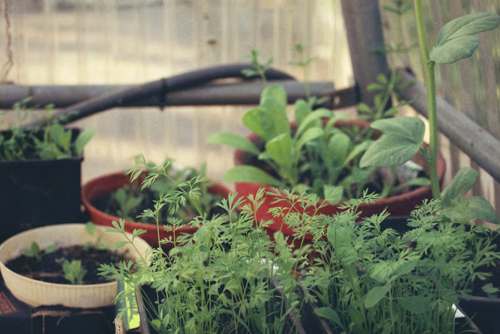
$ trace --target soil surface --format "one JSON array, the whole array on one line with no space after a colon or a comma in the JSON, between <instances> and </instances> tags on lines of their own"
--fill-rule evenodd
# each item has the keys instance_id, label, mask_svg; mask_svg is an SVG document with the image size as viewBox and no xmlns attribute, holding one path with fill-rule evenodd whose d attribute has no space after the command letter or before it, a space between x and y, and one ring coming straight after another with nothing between
<instances>
[{"instance_id":1,"label":"soil surface","mask_svg":"<svg viewBox=\"0 0 500 334\"><path fill-rule=\"evenodd\" d=\"M65 259L70 262L74 260L81 260L83 268L87 271L83 279L83 284L92 284L105 283L109 281L106 277L98 276L100 264L114 264L116 267L120 261L129 261L130 259L126 255L106 249L97 249L92 247L78 246L58 248L55 252L47 254L43 254L40 260L34 257L30 257L23 255L11 260L7 262L6 266L13 271L24 276L49 283L72 284L65 277L61 259Z\"/></svg>"}]
</instances>

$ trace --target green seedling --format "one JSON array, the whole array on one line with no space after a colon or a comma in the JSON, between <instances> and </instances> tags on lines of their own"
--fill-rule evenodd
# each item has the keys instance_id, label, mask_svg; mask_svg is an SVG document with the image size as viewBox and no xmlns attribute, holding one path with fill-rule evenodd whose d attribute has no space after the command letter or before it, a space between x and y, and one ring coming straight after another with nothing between
<instances>
[{"instance_id":1,"label":"green seedling","mask_svg":"<svg viewBox=\"0 0 500 334\"><path fill-rule=\"evenodd\" d=\"M64 128L61 124L61 120L56 120L51 118L50 113L53 109L53 105L49 105L45 107L45 111L48 121L45 126L29 129L22 129L22 123L34 112L34 108L27 108L27 105L31 98L27 98L13 105L13 110L18 114L17 124L13 125L8 128L10 135L0 134L0 160L10 161L15 160L38 159L66 159L81 156L84 146L89 142L95 131L94 129L81 132L76 138L73 138L72 131Z\"/></svg>"},{"instance_id":2,"label":"green seedling","mask_svg":"<svg viewBox=\"0 0 500 334\"><path fill-rule=\"evenodd\" d=\"M90 242L90 241L86 243L84 248L87 252L91 249L95 249L102 250L107 249L109 248L109 244L105 243L101 243L101 240L104 235L103 233L99 233L96 238L95 242ZM94 223L90 221L86 223L85 228L87 234L91 236L95 236L96 232L96 227Z\"/></svg>"},{"instance_id":3,"label":"green seedling","mask_svg":"<svg viewBox=\"0 0 500 334\"><path fill-rule=\"evenodd\" d=\"M70 284L77 285L82 285L83 283L83 278L87 272L88 271L83 268L81 260L74 260L70 262L68 260L64 259L62 266L65 275L65 279L72 283Z\"/></svg>"},{"instance_id":4,"label":"green seedling","mask_svg":"<svg viewBox=\"0 0 500 334\"><path fill-rule=\"evenodd\" d=\"M40 261L44 255L46 255L52 253L56 251L56 246L52 245L48 246L45 250L41 251L39 244L36 242L32 242L30 249L26 250L24 254L25 256L29 257L33 257Z\"/></svg>"}]
</instances>

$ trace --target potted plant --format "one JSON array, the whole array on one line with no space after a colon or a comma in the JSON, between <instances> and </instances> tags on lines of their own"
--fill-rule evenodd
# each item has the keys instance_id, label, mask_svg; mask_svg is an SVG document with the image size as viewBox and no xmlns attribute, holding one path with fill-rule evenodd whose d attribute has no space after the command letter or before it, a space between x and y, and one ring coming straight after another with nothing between
<instances>
[{"instance_id":1,"label":"potted plant","mask_svg":"<svg viewBox=\"0 0 500 334\"><path fill-rule=\"evenodd\" d=\"M142 290L151 290L153 296L141 293L146 308L147 320L141 319L144 328L148 322L153 330L159 333L179 332L185 333L226 332L251 333L304 333L301 325L293 311L299 308L296 291L297 283L294 270L298 267L298 260L292 254L292 250L283 237L276 236L276 244L273 246L266 232L260 227L254 227L255 213L254 209L262 201L262 192L255 198L250 199L253 205L244 207L241 214L237 216L233 215L242 204L242 200L232 193L218 205L227 213L215 216L208 220L206 216L199 216L189 223L199 227L193 234L179 236L174 240L175 246L167 253L161 248L153 249L151 266L139 265L137 273L132 273L123 265L118 268L103 264L103 273L136 287L148 286ZM166 200L160 197L154 209L144 213L148 216L157 218ZM131 303L118 314L131 313ZM115 232L125 233L123 226L115 225ZM127 292L120 294L119 299L127 298ZM173 199L180 199L181 194L177 193ZM153 184L145 180L147 186Z\"/></svg>"},{"instance_id":2,"label":"potted plant","mask_svg":"<svg viewBox=\"0 0 500 334\"><path fill-rule=\"evenodd\" d=\"M14 112L18 113L18 124L10 126L7 130L0 132L0 214L4 217L8 217L8 224L3 224L0 234L0 242L17 233L28 229L49 224L56 224L68 222L81 222L83 218L81 211L81 163L83 159L83 149L95 131L89 130L81 132L77 129L64 129L59 121L50 119L51 106L46 107L48 121L45 126L27 129L22 128L21 124L34 110L25 108L29 98L13 105Z\"/></svg>"},{"instance_id":3,"label":"potted plant","mask_svg":"<svg viewBox=\"0 0 500 334\"><path fill-rule=\"evenodd\" d=\"M182 233L193 233L197 228L188 224L189 221L199 215L206 215L210 217L220 211L216 205L222 198L226 198L231 191L221 184L211 182L205 176L205 165L198 171L192 168L181 168L174 166L173 160L167 160L160 166L145 162L143 155L136 160L138 173L134 173L131 178L128 173L119 172L106 175L96 178L86 183L82 189L82 201L94 223L111 227L113 221L124 220L126 231L131 233L136 229L143 229L148 231L141 237L154 246L159 246L159 240L166 240ZM141 215L145 209L152 209L157 198L161 196L170 196L181 191L183 200L189 205L184 206L169 201L167 210L162 210L158 226L153 218ZM155 182L149 187L141 187L141 182L154 176ZM164 230L163 225L170 225L175 227L175 234L172 229ZM166 242L163 247L173 247L172 242Z\"/></svg>"},{"instance_id":4,"label":"potted plant","mask_svg":"<svg viewBox=\"0 0 500 334\"><path fill-rule=\"evenodd\" d=\"M304 310L312 310L325 321L314 328L321 333L453 333L458 333L476 328L468 324L463 328L455 327L455 305L459 304L460 296L470 292L469 287L474 278L489 274L481 270L486 265L492 265L499 255L493 250L495 234L481 225L465 229L466 219L450 220L438 201L424 202L420 208L416 209L408 220L408 231L400 232L382 226L387 213L363 218L359 224L359 207L362 202L375 200L374 196L366 195L361 199L347 201L344 211L333 216L318 215L312 216L288 213L288 220L301 220L300 226L305 226L314 238L315 260L306 267L300 286L304 288L304 298L308 301L315 303L317 307L306 304ZM308 206L316 207L318 200L308 196ZM302 240L304 231L295 237ZM466 210L466 205L462 204L462 209ZM471 253L471 248L479 251Z\"/></svg>"},{"instance_id":5,"label":"potted plant","mask_svg":"<svg viewBox=\"0 0 500 334\"><path fill-rule=\"evenodd\" d=\"M224 172L223 180L236 183L236 191L243 196L256 193L259 188L266 187L268 195L260 209L258 219L268 220L273 219L274 223L269 226L270 235L279 230L288 235L294 234L279 218L271 216L269 209L276 207L275 196L271 190L271 186L289 190L294 189L315 194L329 203L322 207L322 213L333 214L340 211L339 203L350 198L359 198L366 189L380 194L382 198L375 203L362 205L361 210L365 216L381 212L386 209L393 215L408 215L422 200L431 196L430 182L425 176L427 170L424 159L415 152L415 161L384 169L378 169L374 167L361 168L359 162L361 155L366 151L378 134L368 126L369 122L357 120L347 120L341 115L335 115L329 110L322 108L314 109L315 100L308 102L300 100L295 103L295 122L289 123L286 110L287 98L285 90L280 85L269 85L263 90L259 107L250 109L243 115L242 120L245 126L254 133L248 139L232 133L216 133L206 140L211 143L221 143L237 148L236 157L236 167ZM374 110L370 110L374 119L382 119L390 117L402 104L384 111L391 93L397 86L398 77L392 77L393 83L381 78L378 86L385 89L377 96ZM439 163L439 176L443 178L445 167L444 160L440 156ZM262 75L264 71L254 59L254 64ZM362 108L367 113L368 105Z\"/></svg>"},{"instance_id":6,"label":"potted plant","mask_svg":"<svg viewBox=\"0 0 500 334\"><path fill-rule=\"evenodd\" d=\"M471 56L479 45L479 39L473 35L486 31L496 29L500 21L500 16L494 13L476 13L457 18L444 25L438 33L436 44L429 53L427 44L421 0L415 0L414 4L416 17L419 43L426 81L430 136L429 150L422 153L428 161L433 195L435 199L440 200L443 206L451 210L458 205L466 205L468 209L459 213L467 216L471 219L479 219L497 224L499 223L498 216L492 207L484 198L476 196L464 199L462 198L473 186L478 176L477 172L470 168L460 170L446 189L441 193L438 181L436 164L437 148L437 119L435 77L434 71L436 64L449 64ZM419 150L423 131L421 121L416 118L403 118L387 121L375 121L371 126L384 132L383 136L367 150L361 161L361 166L387 166L387 157L391 157L394 164L403 162L410 157L404 153ZM476 282L476 287L484 286L483 296L467 296L461 304L467 312L476 318L478 327L486 333L500 333L500 324L495 320L500 311L500 298L487 298L486 296L495 297L498 287L484 282Z\"/></svg>"},{"instance_id":7,"label":"potted plant","mask_svg":"<svg viewBox=\"0 0 500 334\"><path fill-rule=\"evenodd\" d=\"M17 299L33 307L52 305L61 305L72 308L96 308L112 305L117 293L117 281L108 281L99 276L97 270L102 261L109 261L117 263L121 260L127 261L129 266L140 258L139 253L144 259L150 251L150 246L135 234L122 234L104 233L105 228L88 224L60 224L37 228L22 232L3 242L0 246L0 269L6 286ZM113 247L127 242L127 245L118 252L112 251Z\"/></svg>"}]
</instances>

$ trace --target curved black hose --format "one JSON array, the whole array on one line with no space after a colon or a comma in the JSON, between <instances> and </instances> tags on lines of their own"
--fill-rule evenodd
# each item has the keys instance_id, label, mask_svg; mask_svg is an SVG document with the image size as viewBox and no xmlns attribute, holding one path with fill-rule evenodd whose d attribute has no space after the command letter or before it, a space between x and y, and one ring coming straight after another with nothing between
<instances>
[{"instance_id":1,"label":"curved black hose","mask_svg":"<svg viewBox=\"0 0 500 334\"><path fill-rule=\"evenodd\" d=\"M250 64L230 64L210 67L193 71L143 84L83 101L53 113L53 119L59 119L62 124L67 124L105 110L112 108L130 104L130 101L136 101L152 95L159 94L164 102L168 92L177 91L201 85L218 79L235 78L246 78L241 71L245 69L254 69ZM270 80L295 80L295 78L283 72L273 69L266 70L266 78ZM43 125L48 121L45 119L41 119L22 126L26 128ZM249 79L256 78L251 76ZM159 106L163 108L164 104Z\"/></svg>"}]
</instances>

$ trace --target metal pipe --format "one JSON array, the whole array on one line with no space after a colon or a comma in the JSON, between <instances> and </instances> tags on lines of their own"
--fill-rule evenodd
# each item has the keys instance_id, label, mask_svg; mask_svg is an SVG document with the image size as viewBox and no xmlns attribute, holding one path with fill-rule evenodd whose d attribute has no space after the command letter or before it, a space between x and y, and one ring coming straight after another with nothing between
<instances>
[{"instance_id":1,"label":"metal pipe","mask_svg":"<svg viewBox=\"0 0 500 334\"><path fill-rule=\"evenodd\" d=\"M264 86L260 81L251 81L249 82L221 83L212 83L201 86L168 93L163 97L156 95L146 96L140 99L127 101L127 104L123 104L119 107L137 107L141 106L148 107L171 106L202 105L254 105L259 103L260 94ZM61 86L50 85L28 86L10 85L12 86L0 86L0 109L11 109L13 104L27 97L33 98L27 106L45 106L53 103L55 108L65 108L80 102L94 98L100 95L105 95L132 88L134 85L83 85ZM333 92L333 82L313 82L309 83L312 95L316 96L331 95L339 96L335 105L341 106L349 102L349 97L354 96L354 91L350 90L351 96L344 96L348 93ZM290 104L299 99L306 99L303 83L293 81L275 80L270 82L282 85L287 92Z\"/></svg>"},{"instance_id":2,"label":"metal pipe","mask_svg":"<svg viewBox=\"0 0 500 334\"><path fill-rule=\"evenodd\" d=\"M437 99L437 120L438 130L444 134L457 146L497 181L500 182L500 147L500 141L495 138L484 129L466 116L445 100L438 96ZM399 92L406 101L414 100L411 104L415 110L428 118L427 101L427 93L424 85L416 80L415 76L404 70L399 70L403 75L402 82L413 82L414 84L399 90Z\"/></svg>"}]
</instances>

